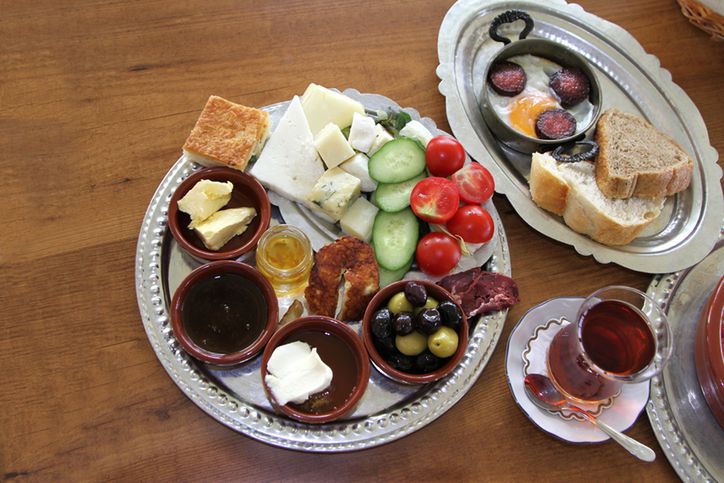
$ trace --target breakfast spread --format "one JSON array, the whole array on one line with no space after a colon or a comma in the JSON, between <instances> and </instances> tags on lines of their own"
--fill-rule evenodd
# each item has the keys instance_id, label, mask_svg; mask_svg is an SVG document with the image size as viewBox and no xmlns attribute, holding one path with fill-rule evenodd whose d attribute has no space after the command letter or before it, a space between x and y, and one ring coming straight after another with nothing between
<instances>
[{"instance_id":1,"label":"breakfast spread","mask_svg":"<svg viewBox=\"0 0 724 483\"><path fill-rule=\"evenodd\" d=\"M524 135L535 138L555 140L570 137L580 130L582 126L587 126L593 118L595 109L589 98L590 90L590 80L580 69L561 66L547 59L529 54L512 57L495 63L491 68L488 76L489 96L491 107L504 122Z\"/></svg>"},{"instance_id":2,"label":"breakfast spread","mask_svg":"<svg viewBox=\"0 0 724 483\"><path fill-rule=\"evenodd\" d=\"M278 404L284 405L290 402L302 404L313 394L321 392L329 386L333 378L332 369L322 361L318 354L317 349L304 342L298 341L276 347L267 364L268 373L265 380Z\"/></svg>"},{"instance_id":3,"label":"breakfast spread","mask_svg":"<svg viewBox=\"0 0 724 483\"><path fill-rule=\"evenodd\" d=\"M188 228L193 228L224 206L230 201L233 188L232 182L216 182L208 180L201 180L192 187L178 202L178 206L180 210L188 214L192 218Z\"/></svg>"},{"instance_id":4,"label":"breakfast spread","mask_svg":"<svg viewBox=\"0 0 724 483\"><path fill-rule=\"evenodd\" d=\"M265 278L270 282L278 296L284 296L293 295L305 288L313 263L313 254L309 239L301 230L289 225L277 225L268 229L259 240L256 251L256 266Z\"/></svg>"}]
</instances>

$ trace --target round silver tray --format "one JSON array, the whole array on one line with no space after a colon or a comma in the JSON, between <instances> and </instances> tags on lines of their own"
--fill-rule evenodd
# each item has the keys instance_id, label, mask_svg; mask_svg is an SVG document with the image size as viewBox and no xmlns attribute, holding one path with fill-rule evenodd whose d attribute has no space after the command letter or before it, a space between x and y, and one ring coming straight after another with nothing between
<instances>
[{"instance_id":1,"label":"round silver tray","mask_svg":"<svg viewBox=\"0 0 724 483\"><path fill-rule=\"evenodd\" d=\"M724 238L720 238L716 249L697 265L687 270L655 277L648 289L648 294L666 310L675 343L672 358L660 375L652 378L650 385L650 400L647 405L647 412L655 434L670 463L683 481L724 481L724 432L711 412L702 393L696 372L694 353L697 324L709 298L724 271Z\"/></svg>"},{"instance_id":2,"label":"round silver tray","mask_svg":"<svg viewBox=\"0 0 724 483\"><path fill-rule=\"evenodd\" d=\"M724 209L720 180L723 171L717 164L718 154L710 144L707 131L699 111L682 89L673 83L669 72L661 68L657 58L646 53L638 42L622 28L584 11L580 6L559 0L540 1L534 0L460 0L447 13L439 30L437 75L441 79L439 90L446 99L447 117L453 132L473 158L486 165L495 176L497 192L506 195L519 215L536 230L554 239L573 246L580 255L591 255L601 263L613 262L631 269L648 273L669 273L691 266L705 257L716 243ZM561 218L541 209L531 200L528 187L530 156L515 152L500 144L486 126L479 106L485 66L503 45L490 39L487 32L492 19L502 12L513 8L528 11L535 21L535 27L528 38L545 38L564 45L587 59L596 73L602 88L605 109L614 106L626 111L640 114L677 141L696 161L690 189L668 199L661 216L628 246L611 247L600 244L568 228ZM502 32L517 39L517 27L509 25Z\"/></svg>"},{"instance_id":3,"label":"round silver tray","mask_svg":"<svg viewBox=\"0 0 724 483\"><path fill-rule=\"evenodd\" d=\"M238 367L225 369L203 364L188 356L181 348L173 335L168 310L171 297L182 279L201 262L192 258L178 246L167 228L167 209L172 193L187 176L199 167L189 162L182 156L167 173L153 197L143 220L138 240L135 271L137 297L143 324L150 342L159 360L178 387L197 405L215 419L233 429L265 443L296 450L320 452L338 452L362 449L390 442L418 430L442 415L469 390L483 371L499 339L508 310L480 317L472 331L468 347L461 363L450 376L436 383L420 386L398 384L385 377L373 367L369 385L358 407L347 419L323 425L312 425L295 422L275 413L264 394L260 376L260 356ZM283 213L294 217L315 244L332 241L336 235L333 227L288 206L281 211L274 207L274 220L283 221ZM502 222L490 202L489 207L496 226L495 244L486 266L488 270L511 275L511 267L507 241ZM372 109L401 108L387 97L373 94L362 94L349 88L343 92ZM289 102L283 102L263 108L270 113L270 120L274 128ZM434 133L442 133L429 118L421 118L416 110L405 108L406 112L424 124ZM359 324L353 324L354 329L359 330Z\"/></svg>"}]
</instances>

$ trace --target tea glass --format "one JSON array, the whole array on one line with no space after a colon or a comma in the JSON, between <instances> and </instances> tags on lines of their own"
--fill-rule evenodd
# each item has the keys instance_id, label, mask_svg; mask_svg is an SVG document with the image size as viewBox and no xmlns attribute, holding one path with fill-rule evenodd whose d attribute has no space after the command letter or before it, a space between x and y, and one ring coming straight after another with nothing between
<instances>
[{"instance_id":1,"label":"tea glass","mask_svg":"<svg viewBox=\"0 0 724 483\"><path fill-rule=\"evenodd\" d=\"M554 385L570 400L584 403L597 402L613 397L620 391L623 384L643 382L660 373L672 353L673 345L672 334L665 314L659 305L639 290L623 286L607 286L596 291L585 299L578 312L576 320L571 322L555 335L548 349L547 362L549 376Z\"/></svg>"}]
</instances>

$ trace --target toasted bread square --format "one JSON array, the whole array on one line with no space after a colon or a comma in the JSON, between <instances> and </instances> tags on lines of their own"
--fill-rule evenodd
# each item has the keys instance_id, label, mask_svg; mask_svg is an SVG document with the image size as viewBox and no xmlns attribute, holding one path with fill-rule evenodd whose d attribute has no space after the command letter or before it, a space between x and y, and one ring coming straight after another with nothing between
<instances>
[{"instance_id":1,"label":"toasted bread square","mask_svg":"<svg viewBox=\"0 0 724 483\"><path fill-rule=\"evenodd\" d=\"M205 106L183 147L184 151L202 158L202 164L213 164L226 166L243 171L246 167L252 155L257 154L268 134L269 126L269 117L267 112L258 109L236 104L217 96L211 96Z\"/></svg>"}]
</instances>

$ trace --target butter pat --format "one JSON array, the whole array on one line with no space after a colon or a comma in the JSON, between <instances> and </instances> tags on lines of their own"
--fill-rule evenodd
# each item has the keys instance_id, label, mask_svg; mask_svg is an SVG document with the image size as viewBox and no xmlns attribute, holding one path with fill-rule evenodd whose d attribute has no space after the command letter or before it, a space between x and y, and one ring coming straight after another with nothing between
<instances>
[{"instance_id":1,"label":"butter pat","mask_svg":"<svg viewBox=\"0 0 724 483\"><path fill-rule=\"evenodd\" d=\"M364 153L357 153L351 158L342 163L339 167L346 172L360 179L361 183L361 192L373 192L377 187L377 182L372 179L369 175L369 167L368 169L369 159Z\"/></svg>"},{"instance_id":2,"label":"butter pat","mask_svg":"<svg viewBox=\"0 0 724 483\"><path fill-rule=\"evenodd\" d=\"M354 149L366 153L369 151L376 136L375 127L375 123L373 119L358 113L354 113L351 127L349 135L349 142Z\"/></svg>"},{"instance_id":3,"label":"butter pat","mask_svg":"<svg viewBox=\"0 0 724 483\"><path fill-rule=\"evenodd\" d=\"M267 373L265 381L278 405L285 405L290 402L298 404L304 403L310 396L327 388L331 383L333 376L331 368L324 363L319 356L316 348L312 348L305 342L298 341L279 346L274 350L267 364Z\"/></svg>"},{"instance_id":4,"label":"butter pat","mask_svg":"<svg viewBox=\"0 0 724 483\"><path fill-rule=\"evenodd\" d=\"M333 123L329 123L315 136L314 143L317 151L328 168L333 168L354 155L354 151L338 126Z\"/></svg>"},{"instance_id":5,"label":"butter pat","mask_svg":"<svg viewBox=\"0 0 724 483\"><path fill-rule=\"evenodd\" d=\"M232 238L243 233L256 215L256 209L245 207L222 210L218 211L202 222L195 227L195 231L207 248L211 250L219 250Z\"/></svg>"},{"instance_id":6,"label":"butter pat","mask_svg":"<svg viewBox=\"0 0 724 483\"><path fill-rule=\"evenodd\" d=\"M192 218L188 228L193 228L224 206L229 202L233 188L233 184L229 181L225 182L217 182L203 179L196 183L178 202L178 209L187 214Z\"/></svg>"},{"instance_id":7,"label":"butter pat","mask_svg":"<svg viewBox=\"0 0 724 483\"><path fill-rule=\"evenodd\" d=\"M400 135L414 139L421 143L423 147L426 147L429 142L433 137L432 133L426 128L423 124L416 120L412 120L405 125L400 131Z\"/></svg>"},{"instance_id":8,"label":"butter pat","mask_svg":"<svg viewBox=\"0 0 724 483\"><path fill-rule=\"evenodd\" d=\"M341 219L340 224L344 233L354 236L365 242L369 242L371 238L374 221L379 209L363 197L359 197L349 208Z\"/></svg>"},{"instance_id":9,"label":"butter pat","mask_svg":"<svg viewBox=\"0 0 724 483\"><path fill-rule=\"evenodd\" d=\"M375 124L375 138L367 155L371 156L383 146L388 142L394 139L392 135L383 127L379 124Z\"/></svg>"},{"instance_id":10,"label":"butter pat","mask_svg":"<svg viewBox=\"0 0 724 483\"><path fill-rule=\"evenodd\" d=\"M364 108L362 104L344 95L313 83L308 86L302 97L302 106L313 135L315 135L325 127L330 122L335 124L341 129L351 125L354 113L364 114Z\"/></svg>"},{"instance_id":11,"label":"butter pat","mask_svg":"<svg viewBox=\"0 0 724 483\"><path fill-rule=\"evenodd\" d=\"M342 217L347 208L354 199L360 195L360 189L361 183L359 179L349 174L337 167L326 171L319 179L310 194L309 201L317 205L332 219L336 222Z\"/></svg>"}]
</instances>

